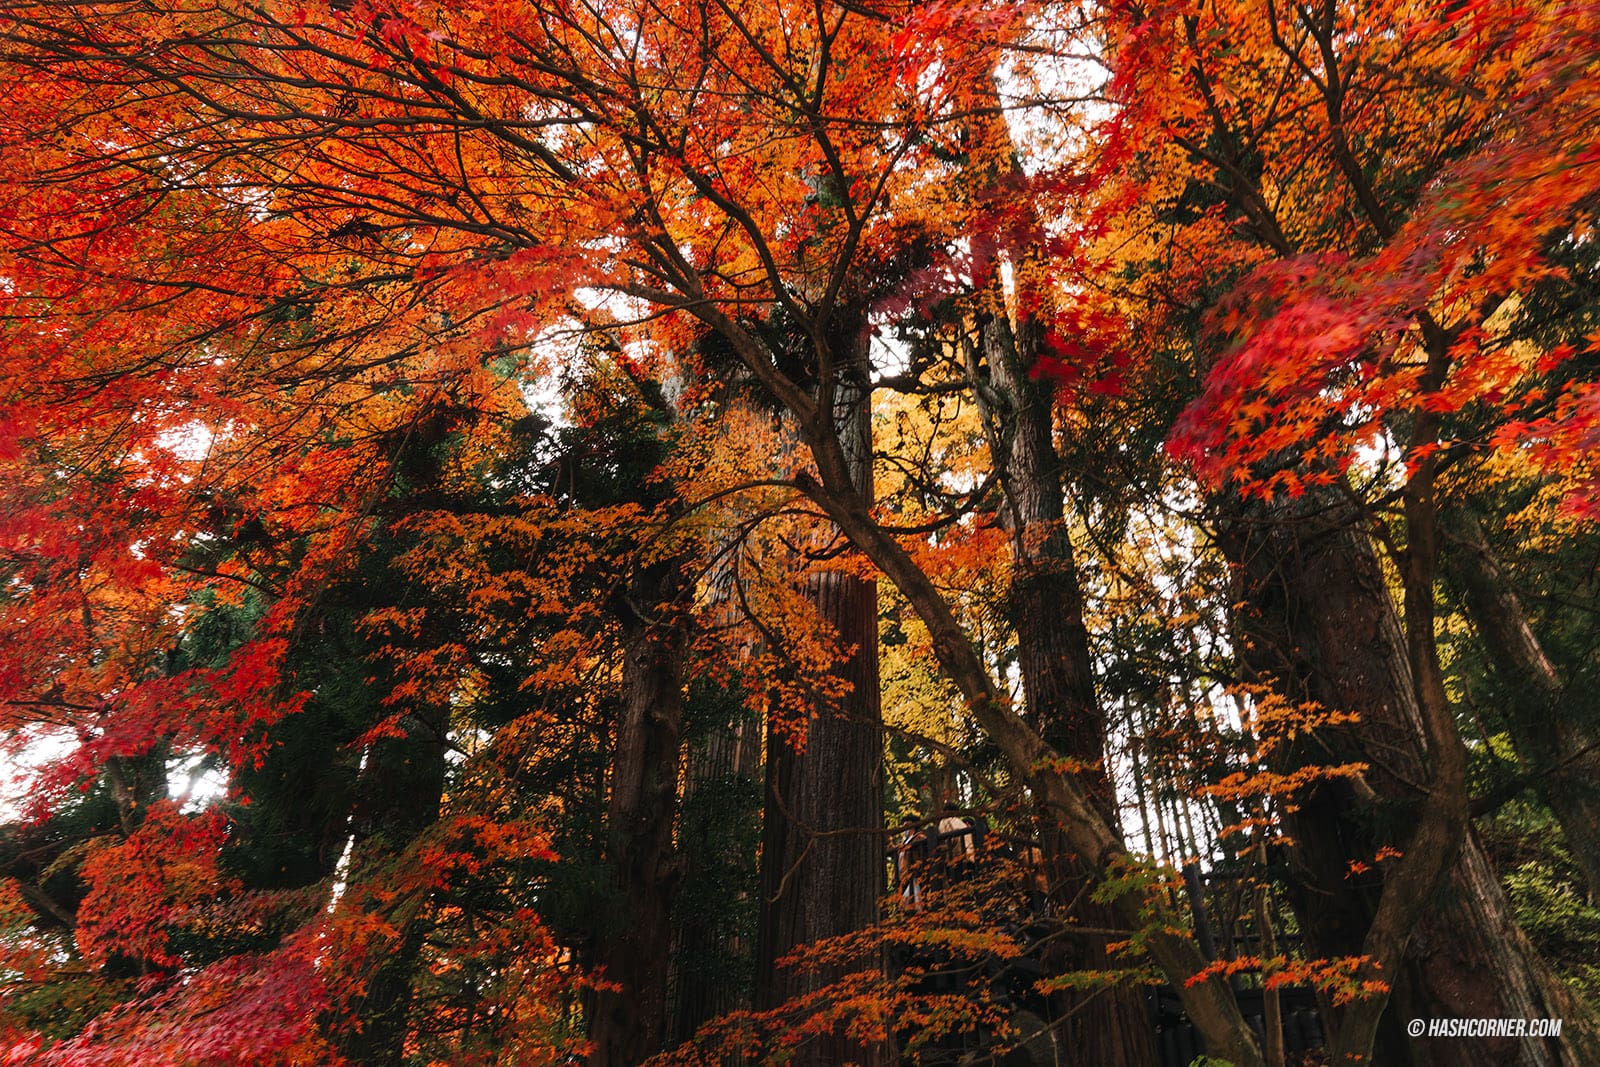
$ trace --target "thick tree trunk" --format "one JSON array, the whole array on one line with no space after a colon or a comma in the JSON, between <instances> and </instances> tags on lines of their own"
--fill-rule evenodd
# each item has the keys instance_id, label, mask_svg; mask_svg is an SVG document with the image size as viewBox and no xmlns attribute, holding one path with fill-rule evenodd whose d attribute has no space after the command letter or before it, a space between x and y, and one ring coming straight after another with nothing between
<instances>
[{"instance_id":1,"label":"thick tree trunk","mask_svg":"<svg viewBox=\"0 0 1600 1067\"><path fill-rule=\"evenodd\" d=\"M837 971L809 972L783 966L777 961L796 947L863 928L876 921L885 872L881 790L882 737L877 677L875 584L848 575L825 573L814 576L810 587L819 611L856 650L844 668L852 689L841 710L826 709L810 718L803 752L794 750L784 738L768 733L762 875L762 907L757 954L757 1007L774 1007L791 998L813 990L839 975ZM797 1050L794 1064L836 1065L876 1063L876 1051L839 1036L809 1042ZM874 959L863 959L858 967L876 967Z\"/></svg>"},{"instance_id":2,"label":"thick tree trunk","mask_svg":"<svg viewBox=\"0 0 1600 1067\"><path fill-rule=\"evenodd\" d=\"M681 873L673 846L682 722L684 643L683 622L672 618L675 597L683 582L678 566L669 562L650 565L633 584L634 602L625 610L624 715L613 758L607 824L607 856L619 905L598 946L597 958L605 985L596 991L590 1016L591 1067L632 1067L661 1049L665 1030L673 895Z\"/></svg>"},{"instance_id":3,"label":"thick tree trunk","mask_svg":"<svg viewBox=\"0 0 1600 1067\"><path fill-rule=\"evenodd\" d=\"M1074 550L1065 527L1062 478L1054 443L1053 388L1030 375L1037 361L1038 325L1024 312L1013 330L996 283L990 289L993 306L982 332L988 391L1004 409L986 411L996 466L1002 473L1007 525L1012 535L1012 569L1007 601L1015 630L1028 719L1050 747L1084 766L1079 781L1107 824L1117 826L1115 799L1105 767L1105 723L1096 695ZM1057 996L1056 1013L1066 1021L1061 1032L1063 1043L1088 1061L1108 1067L1145 1067L1156 1062L1154 1038L1141 986L1121 984L1092 993L1066 992ZM1088 891L1100 875L1077 861L1060 826L1046 825L1041 839L1051 871L1051 896L1071 924L1102 932L1117 926L1110 907L1090 901ZM1059 942L1046 961L1054 971L1105 971L1115 966L1107 951L1109 934L1078 934Z\"/></svg>"},{"instance_id":4,"label":"thick tree trunk","mask_svg":"<svg viewBox=\"0 0 1600 1067\"><path fill-rule=\"evenodd\" d=\"M1462 602L1495 671L1503 681L1505 720L1515 751L1537 795L1557 817L1573 858L1584 874L1590 899L1600 899L1600 737L1562 709L1563 682L1539 639L1520 598L1503 573L1476 518L1465 512L1448 516L1445 526L1451 537L1444 554L1445 573L1460 590Z\"/></svg>"},{"instance_id":5,"label":"thick tree trunk","mask_svg":"<svg viewBox=\"0 0 1600 1067\"><path fill-rule=\"evenodd\" d=\"M877 583L837 571L821 570L808 577L809 594L818 614L851 650L840 672L849 689L837 707L811 709L803 750L798 751L769 728L766 756L766 796L762 856L762 907L758 931L757 1007L773 1007L837 978L839 970L808 972L778 964L795 947L865 928L877 920L886 871L882 802L882 722L878 656ZM845 360L832 401L832 432L842 445L852 487L864 500L872 498L870 404L864 329L841 329L835 352ZM836 1067L878 1064L882 1050L850 1039L841 1032L802 1043L791 1062L797 1067ZM876 958L855 961L854 969L878 967Z\"/></svg>"},{"instance_id":6,"label":"thick tree trunk","mask_svg":"<svg viewBox=\"0 0 1600 1067\"><path fill-rule=\"evenodd\" d=\"M1074 551L1064 525L1063 482L1054 437L1054 386L1036 377L1044 326L1039 317L1050 299L1041 282L1051 274L1040 253L1044 228L1030 206L1016 230L999 235L996 248L1009 257L1016 288L1012 321L996 261L980 318L983 367L969 366L1005 498L1005 522L1012 536L1012 570L1007 602L1017 641L1028 720L1055 751L1085 766L1077 781L1107 826L1118 830L1114 795L1105 768L1105 721L1096 696ZM1091 994L1067 992L1057 996L1056 1010L1067 1020L1062 1036L1085 1060L1114 1067L1143 1067L1156 1063L1156 1048L1141 988L1119 985ZM971 175L977 197L1028 202L1027 181L990 72L984 72L977 91L996 106L973 119L976 164ZM1090 900L1088 890L1103 874L1074 853L1063 828L1047 824L1041 837L1049 866L1052 898L1061 906L1071 904L1068 921L1086 929L1115 929L1113 910ZM1084 934L1060 944L1047 961L1054 970L1109 970L1106 936Z\"/></svg>"},{"instance_id":7,"label":"thick tree trunk","mask_svg":"<svg viewBox=\"0 0 1600 1067\"><path fill-rule=\"evenodd\" d=\"M1285 818L1291 839L1292 894L1309 950L1317 956L1352 956L1365 951L1367 933L1378 912L1383 885L1376 872L1352 876L1351 861L1371 859L1379 845L1404 843L1418 816L1418 784L1428 781L1423 724L1410 657L1386 582L1370 541L1339 500L1309 501L1295 520L1278 510L1227 507L1219 527L1221 544L1240 577L1239 655L1248 673L1274 684L1285 696L1360 715L1355 725L1318 731L1314 738L1282 749L1284 766L1363 761L1371 768L1360 782L1337 780L1312 787ZM1377 1039L1375 1061L1384 1065L1573 1067L1600 1061L1587 1014L1527 942L1477 840L1469 833L1444 879L1419 910ZM1401 1029L1412 1018L1491 1017L1567 1019L1562 1039L1409 1039Z\"/></svg>"}]
</instances>

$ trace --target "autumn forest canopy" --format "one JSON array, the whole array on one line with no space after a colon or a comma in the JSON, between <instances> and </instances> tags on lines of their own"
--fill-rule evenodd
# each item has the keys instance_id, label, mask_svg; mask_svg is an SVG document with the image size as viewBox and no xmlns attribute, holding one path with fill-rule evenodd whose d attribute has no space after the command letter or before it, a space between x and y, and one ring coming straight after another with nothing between
<instances>
[{"instance_id":1,"label":"autumn forest canopy","mask_svg":"<svg viewBox=\"0 0 1600 1067\"><path fill-rule=\"evenodd\" d=\"M1595 1067L1600 1058L1600 12L1597 0L1024 0L112 0L2 0L0 38L0 1064L63 1067L632 1064ZM1488 1037L1419 1036L1413 1020L1525 1020Z\"/></svg>"}]
</instances>

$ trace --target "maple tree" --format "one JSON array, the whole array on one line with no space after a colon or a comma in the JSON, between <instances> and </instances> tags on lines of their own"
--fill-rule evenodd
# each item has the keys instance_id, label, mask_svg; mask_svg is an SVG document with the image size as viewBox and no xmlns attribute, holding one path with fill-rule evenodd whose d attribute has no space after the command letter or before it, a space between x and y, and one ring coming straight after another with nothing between
<instances>
[{"instance_id":1,"label":"maple tree","mask_svg":"<svg viewBox=\"0 0 1600 1067\"><path fill-rule=\"evenodd\" d=\"M1563 1040L1517 1046L1530 1063L1583 1063L1600 1037L1522 935L1471 827L1470 766L1441 658L1436 571L1455 567L1490 659L1554 692L1553 669L1469 530L1446 538L1474 468L1507 463L1540 490L1541 515L1577 530L1595 517L1593 346L1581 270L1596 201L1593 5L1216 5L581 3L96 4L8 2L0 61L17 92L0 129L8 176L0 197L6 357L0 680L9 750L63 747L36 775L5 885L4 971L43 994L0 1032L42 1062L640 1061L707 1015L672 985L693 923L675 902L695 862L688 806L712 777L683 772L686 723L751 724L695 692L732 691L766 730L763 876L721 899L756 898L753 1011L713 1022L701 1041L815 1063L933 1057L953 1034L1003 1040L1003 994L929 992L917 951L956 953L969 971L1037 952L1064 1040L1101 1063L1153 1063L1138 984L1165 980L1212 1055L1242 1066L1283 1062L1281 1018L1259 1040L1228 976L1255 966L1271 1018L1287 980L1340 991L1328 1021L1334 1062L1405 1061L1388 1006L1568 1018ZM1194 617L1251 681L1235 739L1178 731L1155 816L1216 821L1225 849L1248 860L1260 959L1221 960L1205 942L1200 860L1162 848L1184 878L1131 845L1114 773L1128 753L1157 766L1156 717L1200 701L1211 680L1162 668L1119 688L1092 620L1171 585L1128 575L1129 498L1153 485L1160 509L1208 527L1189 555L1230 564ZM941 804L957 778L1028 858L882 917L884 738L894 761L939 763ZM1021 940L971 899L1014 895L1043 868L1050 933ZM1272 855L1312 958L1273 952ZM1419 955L1443 886L1472 957ZM1587 735L1573 717L1547 753L1511 718L1533 768L1581 758ZM185 763L218 775L226 800L175 799L170 774ZM1492 974L1499 999L1452 998L1451 975ZM918 716L881 707L884 681L917 689ZM1551 795L1578 850L1581 809ZM1137 704L1142 738L1118 732L1117 712ZM885 970L880 946L924 946ZM880 630L908 646L880 667Z\"/></svg>"}]
</instances>

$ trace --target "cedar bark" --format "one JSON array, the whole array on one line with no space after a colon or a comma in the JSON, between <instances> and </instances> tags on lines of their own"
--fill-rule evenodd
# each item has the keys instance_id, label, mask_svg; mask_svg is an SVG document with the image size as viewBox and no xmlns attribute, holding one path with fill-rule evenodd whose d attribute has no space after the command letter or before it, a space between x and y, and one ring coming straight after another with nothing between
<instances>
[{"instance_id":1,"label":"cedar bark","mask_svg":"<svg viewBox=\"0 0 1600 1067\"><path fill-rule=\"evenodd\" d=\"M838 707L809 709L804 747L799 751L768 728L767 738L760 911L756 963L758 1008L770 1008L818 988L839 975L837 970L807 972L778 963L794 948L876 923L885 879L885 839L882 832L882 722L878 651L877 583L838 571L820 570L809 577L807 590L819 616L850 650L840 672L850 688ZM834 351L846 358L827 402L832 413L830 431L840 443L853 491L866 501L872 498L870 399L865 330L849 315L850 326L838 332ZM800 1044L790 1062L797 1067L842 1067L847 1064L876 1065L882 1050L836 1033ZM879 966L876 959L855 962L856 969Z\"/></svg>"},{"instance_id":2,"label":"cedar bark","mask_svg":"<svg viewBox=\"0 0 1600 1067\"><path fill-rule=\"evenodd\" d=\"M605 985L596 990L590 1019L591 1067L633 1067L661 1049L665 1030L673 897L681 872L672 841L677 802L685 635L683 621L670 617L672 602L683 581L677 565L667 562L648 565L633 584L634 602L624 606L624 716L614 753L607 819L607 854L619 907L596 952Z\"/></svg>"},{"instance_id":3,"label":"cedar bark","mask_svg":"<svg viewBox=\"0 0 1600 1067\"><path fill-rule=\"evenodd\" d=\"M1600 899L1600 737L1562 709L1563 682L1538 637L1524 605L1501 568L1475 516L1460 511L1447 518L1448 541L1443 559L1446 574L1461 591L1462 604L1505 688L1505 720L1515 750L1540 800L1552 811L1561 826L1572 857L1583 873L1590 899Z\"/></svg>"},{"instance_id":4,"label":"cedar bark","mask_svg":"<svg viewBox=\"0 0 1600 1067\"><path fill-rule=\"evenodd\" d=\"M995 261L978 320L983 367L969 350L969 368L1005 499L1003 519L1013 542L1007 606L1016 635L1028 720L1055 751L1086 766L1079 783L1106 825L1120 834L1113 791L1105 769L1105 722L1095 689L1075 553L1064 524L1064 487L1054 430L1054 385L1037 377L1044 327L1039 316L1049 300L1039 281L1051 275L1042 251L1044 235L993 76L986 71L974 89L992 108L972 118L975 164L969 176L978 202L993 201L996 217L1005 214L1007 199L1024 205L1018 223L996 235L997 248L1009 256L1016 285L1014 326ZM1066 1020L1062 1034L1068 1047L1079 1050L1086 1060L1112 1067L1145 1067L1156 1063L1154 1037L1140 987L1120 985L1094 993L1062 993L1055 1004ZM1046 826L1041 840L1050 870L1051 895L1060 905L1075 902L1068 920L1083 927L1104 930L1116 927L1111 908L1089 901L1087 891L1102 874L1075 855L1060 827ZM1052 951L1048 963L1058 970L1107 970L1107 936L1084 934Z\"/></svg>"},{"instance_id":5,"label":"cedar bark","mask_svg":"<svg viewBox=\"0 0 1600 1067\"><path fill-rule=\"evenodd\" d=\"M1362 785L1341 779L1307 789L1286 821L1293 846L1291 894L1311 952L1319 957L1361 954L1384 888L1376 872L1351 876L1350 861L1370 857L1380 843L1403 840L1420 802L1415 784L1428 781L1423 721L1405 638L1371 541L1342 503L1325 498L1308 502L1295 517L1236 506L1223 509L1218 538L1239 579L1238 651L1247 674L1269 682L1294 701L1307 699L1361 716L1353 726L1320 731L1314 740L1285 748L1285 766L1360 760L1371 765ZM1575 1067L1600 1060L1587 1013L1544 963L1522 932L1480 845L1469 831L1441 884L1428 896L1410 937L1374 1047L1375 1063L1427 1067ZM1409 1018L1486 1017L1565 1018L1562 1039L1409 1040L1400 1029Z\"/></svg>"},{"instance_id":6,"label":"cedar bark","mask_svg":"<svg viewBox=\"0 0 1600 1067\"><path fill-rule=\"evenodd\" d=\"M996 282L990 289L992 307L981 328L988 394L1004 408L986 412L995 464L1002 473L1006 525L1012 536L1012 564L1007 603L1017 636L1019 663L1029 721L1054 750L1082 764L1081 785L1108 826L1117 826L1115 799L1105 767L1105 723L1095 689L1074 548L1066 531L1062 476L1054 441L1053 388L1029 374L1037 362L1039 326L1025 309L1018 312L1018 327L1012 329ZM1140 986L1121 984L1094 992L1064 992L1056 997L1064 1044L1104 1067L1143 1067L1156 1063L1155 1041ZM1041 839L1050 869L1051 897L1061 908L1069 905L1068 922L1098 931L1117 927L1111 908L1088 899L1098 873L1079 862L1060 827L1046 826ZM1115 966L1107 950L1108 934L1079 934L1058 944L1045 962L1057 971L1105 971Z\"/></svg>"}]
</instances>

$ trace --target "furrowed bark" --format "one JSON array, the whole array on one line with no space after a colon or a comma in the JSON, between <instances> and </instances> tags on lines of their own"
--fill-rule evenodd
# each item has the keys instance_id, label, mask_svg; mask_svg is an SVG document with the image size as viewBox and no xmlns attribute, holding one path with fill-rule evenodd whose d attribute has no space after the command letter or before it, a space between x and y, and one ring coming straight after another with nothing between
<instances>
[{"instance_id":1,"label":"furrowed bark","mask_svg":"<svg viewBox=\"0 0 1600 1067\"><path fill-rule=\"evenodd\" d=\"M709 714L696 705L707 696L691 688L686 709L686 735L689 739L678 831L684 869L683 881L674 903L673 991L668 1043L673 1046L691 1040L700 1026L721 1014L752 1006L752 984L748 970L754 956L753 923L747 932L739 918L758 889L756 863L761 797L761 737L759 721L739 704L739 694L728 700L724 717L697 724L695 719Z\"/></svg>"},{"instance_id":2,"label":"furrowed bark","mask_svg":"<svg viewBox=\"0 0 1600 1067\"><path fill-rule=\"evenodd\" d=\"M1075 554L1064 524L1063 488L1053 429L1054 388L1029 374L1037 360L1040 325L1021 307L1013 330L997 283L990 288L991 308L981 332L989 393L999 398L1007 410L988 412L994 458L1005 496L1005 521L1012 535L1012 566L1007 601L1016 635L1028 720L1054 750L1084 766L1078 778L1102 821L1116 828L1115 799L1105 768L1105 723L1095 690ZM1106 1067L1137 1067L1156 1063L1156 1050L1141 989L1123 984L1089 993L1066 992L1058 995L1058 1014L1066 1020L1061 1035L1065 1046ZM1115 925L1108 907L1089 900L1087 891L1099 874L1078 862L1059 827L1046 826L1041 838L1050 869L1052 898L1064 905L1073 901L1070 922L1101 931ZM1045 962L1057 972L1076 970L1103 971L1115 965L1107 952L1108 936L1094 933L1063 941Z\"/></svg>"},{"instance_id":3,"label":"furrowed bark","mask_svg":"<svg viewBox=\"0 0 1600 1067\"><path fill-rule=\"evenodd\" d=\"M781 966L778 961L796 947L868 927L877 921L885 874L882 799L882 720L878 657L878 617L876 583L839 571L821 569L808 577L808 592L818 614L850 649L841 671L850 688L838 707L811 710L802 751L768 730L761 885L762 901L757 950L757 1007L770 1008L818 988L839 975L837 968L808 972ZM867 376L865 330L845 326L834 350L847 357L832 399L828 435L840 445L844 476L852 493L867 501L872 497L870 383ZM795 1067L878 1064L883 1050L837 1032L806 1041L793 1051ZM876 959L861 959L850 968L875 968Z\"/></svg>"},{"instance_id":4,"label":"furrowed bark","mask_svg":"<svg viewBox=\"0 0 1600 1067\"><path fill-rule=\"evenodd\" d=\"M1313 740L1284 748L1281 770L1310 763L1367 762L1371 768L1359 784L1339 779L1311 786L1285 820L1293 841L1291 894L1310 952L1319 958L1373 954L1392 990L1387 1010L1380 996L1357 1004L1335 1019L1340 1056L1368 1055L1367 1063L1437 1067L1487 1067L1502 1064L1575 1066L1595 1061L1585 1012L1529 945L1479 844L1466 826L1458 848L1450 844L1463 797L1458 768L1441 784L1431 741L1450 714L1435 679L1419 686L1412 663L1432 627L1403 632L1371 541L1339 498L1330 496L1303 502L1295 517L1254 508L1221 508L1220 544L1239 576L1239 654L1247 673L1271 684L1289 697L1360 715L1353 726L1321 730ZM1561 1041L1538 1039L1410 1040L1401 1029L1408 1020L1449 1017L1559 1017L1568 1020ZM1437 880L1424 878L1428 864L1413 864L1382 879L1376 871L1353 875L1351 861L1371 858L1379 844L1396 842L1410 856L1450 857ZM1411 826L1422 826L1424 835L1405 835ZM1421 706L1430 687L1434 707Z\"/></svg>"},{"instance_id":5,"label":"furrowed bark","mask_svg":"<svg viewBox=\"0 0 1600 1067\"><path fill-rule=\"evenodd\" d=\"M1012 536L1012 564L1007 603L1015 631L1028 720L1054 750L1082 764L1081 785L1108 826L1116 829L1115 799L1105 768L1105 720L1096 695L1074 550L1064 525L1064 488L1054 430L1054 384L1037 376L1047 297L1036 283L1050 272L1042 257L1044 229L1035 211L993 77L986 71L973 89L990 107L971 119L975 163L968 176L978 203L1011 199L1023 206L1020 224L996 237L998 247L1009 258L1016 287L1014 310L1008 309L998 263L991 264L992 279L980 295L979 336L983 367L970 354L969 367L1005 498L1003 521ZM1061 1036L1068 1048L1105 1067L1143 1067L1156 1063L1156 1050L1141 989L1120 985L1093 993L1064 992L1056 997L1058 1013L1067 1020ZM1070 920L1089 928L1113 928L1109 908L1091 901L1085 891L1102 873L1080 863L1060 829L1046 824L1040 837L1050 871L1051 896L1062 904L1075 901ZM1106 970L1111 964L1104 935L1083 935L1054 949L1046 964L1056 970Z\"/></svg>"},{"instance_id":6,"label":"furrowed bark","mask_svg":"<svg viewBox=\"0 0 1600 1067\"><path fill-rule=\"evenodd\" d=\"M632 585L637 605L631 605L624 623L626 646L624 657L625 714L614 753L607 823L607 855L621 906L596 953L606 986L597 990L590 1015L591 1067L627 1067L641 1062L661 1048L665 1029L671 938L671 907L682 869L673 847L683 703L684 623L669 614L685 579L676 564L670 561L648 565Z\"/></svg>"}]
</instances>

